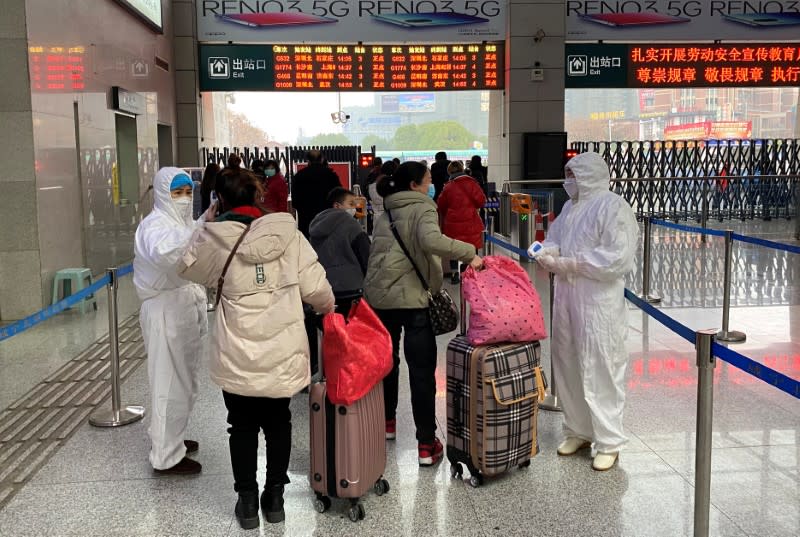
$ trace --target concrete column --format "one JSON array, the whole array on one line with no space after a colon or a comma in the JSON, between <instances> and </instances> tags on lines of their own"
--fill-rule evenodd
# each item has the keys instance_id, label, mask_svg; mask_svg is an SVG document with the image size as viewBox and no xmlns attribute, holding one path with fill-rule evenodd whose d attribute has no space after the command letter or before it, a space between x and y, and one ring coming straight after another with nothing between
<instances>
[{"instance_id":1,"label":"concrete column","mask_svg":"<svg viewBox=\"0 0 800 537\"><path fill-rule=\"evenodd\" d=\"M0 72L7 74L0 87L0 144L6 156L0 171L0 212L3 224L0 228L0 320L20 319L41 309L43 302L41 283L41 265L38 234L36 177L34 163L33 125L30 80L28 63L25 0L4 0L3 15L0 19Z\"/></svg>"},{"instance_id":2,"label":"concrete column","mask_svg":"<svg viewBox=\"0 0 800 537\"><path fill-rule=\"evenodd\" d=\"M564 0L511 0L509 4L509 37L506 43L505 92L493 92L490 100L489 155L492 181L497 182L498 190L505 181L523 178L523 133L541 131L564 131L564 67L566 11ZM533 68L541 68L544 72L544 81L532 81Z\"/></svg>"},{"instance_id":3,"label":"concrete column","mask_svg":"<svg viewBox=\"0 0 800 537\"><path fill-rule=\"evenodd\" d=\"M174 57L176 90L177 136L177 166L200 166L199 150L200 144L199 120L200 106L198 106L199 96L197 64L196 9L194 0L172 0L174 27Z\"/></svg>"}]
</instances>

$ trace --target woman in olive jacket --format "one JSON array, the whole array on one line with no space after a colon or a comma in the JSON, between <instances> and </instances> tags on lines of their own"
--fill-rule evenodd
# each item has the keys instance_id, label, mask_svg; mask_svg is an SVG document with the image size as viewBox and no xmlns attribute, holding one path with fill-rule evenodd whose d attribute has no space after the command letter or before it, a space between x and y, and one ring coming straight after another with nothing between
<instances>
[{"instance_id":1,"label":"woman in olive jacket","mask_svg":"<svg viewBox=\"0 0 800 537\"><path fill-rule=\"evenodd\" d=\"M434 191L429 170L419 162L405 162L392 175L381 179L377 187L378 194L384 198L385 216L376 222L365 284L365 292L368 303L374 308L392 337L394 364L393 370L384 380L384 390L387 440L396 437L396 409L398 400L399 350L401 332L405 330L404 347L406 360L408 364L413 414L417 432L419 464L427 467L442 459L443 447L435 435L435 372L437 357L436 343L428 309L429 295L394 235L391 226L395 228L406 248L434 293L440 290L443 279L440 257L460 260L476 268L482 267L482 259L476 255L474 246L445 236L441 233L436 205L432 198Z\"/></svg>"}]
</instances>

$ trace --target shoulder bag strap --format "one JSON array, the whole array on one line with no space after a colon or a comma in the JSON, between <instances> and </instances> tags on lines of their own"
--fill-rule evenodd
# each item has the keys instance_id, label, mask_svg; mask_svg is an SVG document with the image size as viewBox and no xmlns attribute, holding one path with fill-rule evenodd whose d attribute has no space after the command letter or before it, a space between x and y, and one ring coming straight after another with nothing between
<instances>
[{"instance_id":1,"label":"shoulder bag strap","mask_svg":"<svg viewBox=\"0 0 800 537\"><path fill-rule=\"evenodd\" d=\"M395 223L392 217L390 210L386 209L386 213L389 218L392 232L403 252L410 262L423 286L426 291L430 294L430 288L426 280L412 257L407 249L398 232L395 226Z\"/></svg>"},{"instance_id":2,"label":"shoulder bag strap","mask_svg":"<svg viewBox=\"0 0 800 537\"><path fill-rule=\"evenodd\" d=\"M215 306L219 305L221 299L225 276L235 254L247 233L250 230L251 224L247 224L244 230L234 245L226 261L221 274L218 280Z\"/></svg>"}]
</instances>

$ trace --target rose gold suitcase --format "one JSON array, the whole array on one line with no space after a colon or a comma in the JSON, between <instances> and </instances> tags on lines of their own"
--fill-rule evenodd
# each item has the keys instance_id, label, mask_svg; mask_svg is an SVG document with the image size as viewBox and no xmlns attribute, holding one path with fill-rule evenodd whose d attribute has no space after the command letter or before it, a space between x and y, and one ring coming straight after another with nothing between
<instances>
[{"instance_id":1,"label":"rose gold suitcase","mask_svg":"<svg viewBox=\"0 0 800 537\"><path fill-rule=\"evenodd\" d=\"M331 497L346 498L350 500L348 516L354 523L364 518L365 510L359 499L372 488L379 496L389 491L389 483L382 477L386 465L385 415L382 382L378 383L366 396L349 406L332 404L327 397L326 383L323 374L322 381L312 383L309 390L310 416L310 484L316 495L315 508L321 514L331 507ZM321 344L322 336L320 331L318 339ZM319 372L323 372L321 359ZM319 344L319 357L322 349Z\"/></svg>"}]
</instances>

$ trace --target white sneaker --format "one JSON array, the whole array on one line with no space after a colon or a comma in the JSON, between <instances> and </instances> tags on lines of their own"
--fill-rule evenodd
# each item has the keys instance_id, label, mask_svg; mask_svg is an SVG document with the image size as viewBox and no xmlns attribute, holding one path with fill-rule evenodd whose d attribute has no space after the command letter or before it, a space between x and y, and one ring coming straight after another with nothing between
<instances>
[{"instance_id":1,"label":"white sneaker","mask_svg":"<svg viewBox=\"0 0 800 537\"><path fill-rule=\"evenodd\" d=\"M615 465L618 460L619 454L618 452L612 453L606 453L598 452L593 461L592 468L597 471L606 471L611 469Z\"/></svg>"},{"instance_id":2,"label":"white sneaker","mask_svg":"<svg viewBox=\"0 0 800 537\"><path fill-rule=\"evenodd\" d=\"M557 450L558 454L562 456L569 456L574 454L579 450L590 447L591 443L583 439L575 437L567 437L559 446Z\"/></svg>"}]
</instances>

